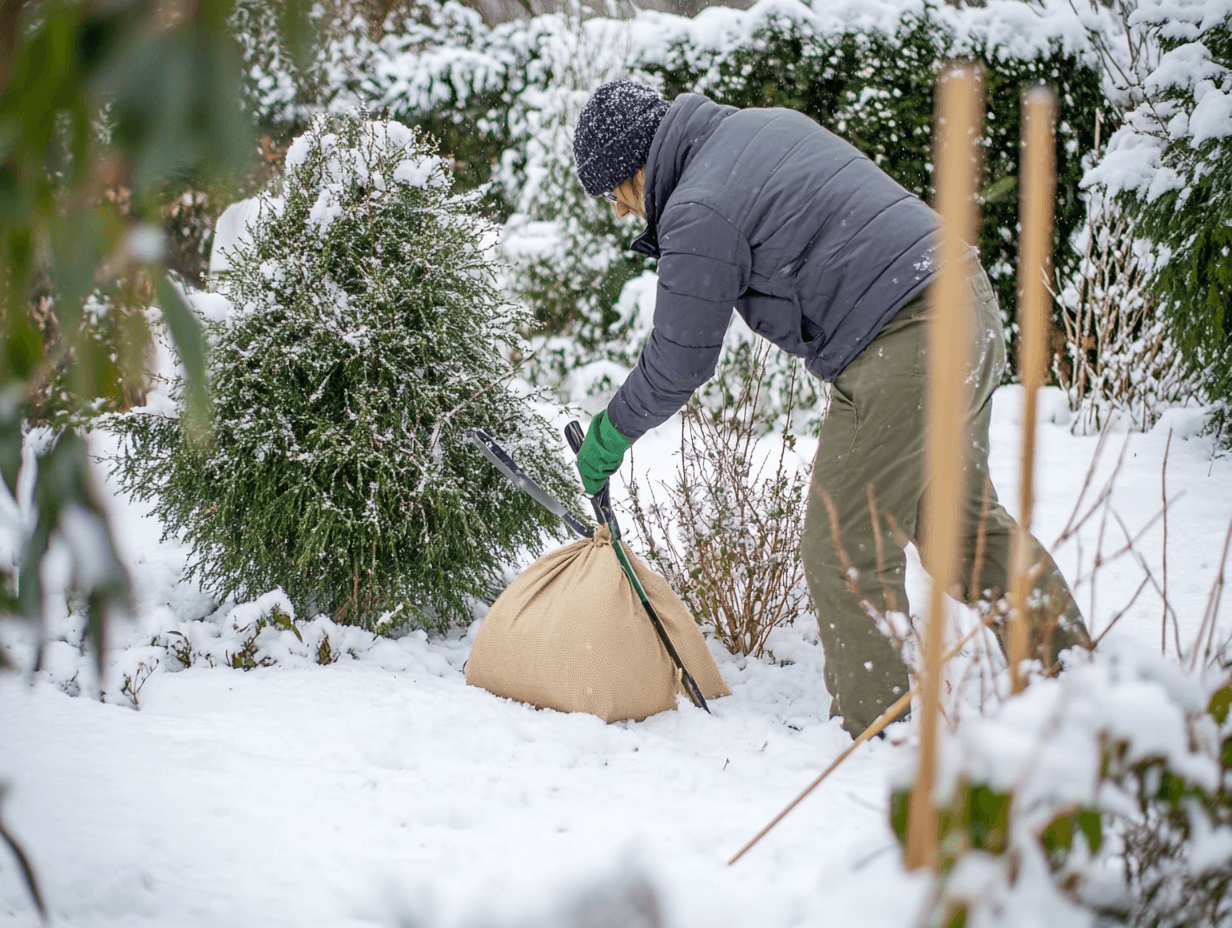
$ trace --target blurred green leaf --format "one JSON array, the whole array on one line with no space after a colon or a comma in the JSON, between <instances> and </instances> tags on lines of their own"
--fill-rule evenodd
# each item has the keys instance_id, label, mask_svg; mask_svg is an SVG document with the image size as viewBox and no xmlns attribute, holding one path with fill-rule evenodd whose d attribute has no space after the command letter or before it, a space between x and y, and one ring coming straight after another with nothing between
<instances>
[{"instance_id":1,"label":"blurred green leaf","mask_svg":"<svg viewBox=\"0 0 1232 928\"><path fill-rule=\"evenodd\" d=\"M53 535L58 531L65 537L73 559L73 582L86 599L89 634L95 645L100 680L104 650L105 619L112 610L129 608L131 591L129 577L119 557L106 513L94 489L89 469L88 449L85 439L74 431L65 430L39 458L34 497L38 516L36 526L23 554L18 594L19 606L25 615L35 618L40 614L43 590L39 568Z\"/></svg>"},{"instance_id":2,"label":"blurred green leaf","mask_svg":"<svg viewBox=\"0 0 1232 928\"><path fill-rule=\"evenodd\" d=\"M164 276L159 278L157 285L157 298L162 309L165 321L174 339L181 361L185 368L188 387L186 419L190 434L201 436L201 430L207 428L210 420L210 402L206 377L206 343L200 322L175 285Z\"/></svg>"},{"instance_id":3,"label":"blurred green leaf","mask_svg":"<svg viewBox=\"0 0 1232 928\"><path fill-rule=\"evenodd\" d=\"M117 51L100 70L92 85L101 98L109 100L113 142L130 155L135 194L140 198L150 195L167 178L199 167L223 175L240 171L252 151L255 136L249 121L242 113L240 102L240 62L234 41L225 27L225 19L217 26L198 16L171 33L136 31L125 36Z\"/></svg>"},{"instance_id":4,"label":"blurred green leaf","mask_svg":"<svg viewBox=\"0 0 1232 928\"><path fill-rule=\"evenodd\" d=\"M51 535L51 528L40 513L40 518L24 547L18 579L17 604L18 614L30 620L37 620L41 615L43 592L41 573L40 569L48 548Z\"/></svg>"},{"instance_id":5,"label":"blurred green leaf","mask_svg":"<svg viewBox=\"0 0 1232 928\"><path fill-rule=\"evenodd\" d=\"M24 385L21 381L13 380L0 387L0 474L11 495L16 499L22 452L21 405L24 393Z\"/></svg>"},{"instance_id":6,"label":"blurred green leaf","mask_svg":"<svg viewBox=\"0 0 1232 928\"><path fill-rule=\"evenodd\" d=\"M1209 705L1209 712L1221 725L1225 722L1229 714L1229 710L1232 705L1232 683L1217 691L1211 698Z\"/></svg>"},{"instance_id":7,"label":"blurred green leaf","mask_svg":"<svg viewBox=\"0 0 1232 928\"><path fill-rule=\"evenodd\" d=\"M88 295L97 287L96 276L99 266L114 253L123 236L125 222L111 204L88 207L52 224L51 234L56 290L56 315L61 328L70 342L74 342L79 325L82 306Z\"/></svg>"},{"instance_id":8,"label":"blurred green leaf","mask_svg":"<svg viewBox=\"0 0 1232 928\"><path fill-rule=\"evenodd\" d=\"M1017 177L1013 175L1006 175L997 179L984 188L980 195L985 204L997 204L1012 197L1017 187Z\"/></svg>"},{"instance_id":9,"label":"blurred green leaf","mask_svg":"<svg viewBox=\"0 0 1232 928\"><path fill-rule=\"evenodd\" d=\"M1097 853L1103 844L1102 821L1099 812L1091 809L1085 809L1077 814L1078 826L1086 838L1089 847L1092 853Z\"/></svg>"},{"instance_id":10,"label":"blurred green leaf","mask_svg":"<svg viewBox=\"0 0 1232 928\"><path fill-rule=\"evenodd\" d=\"M277 5L277 24L279 32L297 70L301 73L307 72L311 65L315 46L317 41L316 26L310 14L310 4L296 0L287 0ZM520 0L526 5L528 0Z\"/></svg>"},{"instance_id":11,"label":"blurred green leaf","mask_svg":"<svg viewBox=\"0 0 1232 928\"><path fill-rule=\"evenodd\" d=\"M37 363L43 352L42 338L26 314L12 313L12 318L7 322L4 343L4 355L0 363L0 374L4 374L24 380L31 376Z\"/></svg>"}]
</instances>

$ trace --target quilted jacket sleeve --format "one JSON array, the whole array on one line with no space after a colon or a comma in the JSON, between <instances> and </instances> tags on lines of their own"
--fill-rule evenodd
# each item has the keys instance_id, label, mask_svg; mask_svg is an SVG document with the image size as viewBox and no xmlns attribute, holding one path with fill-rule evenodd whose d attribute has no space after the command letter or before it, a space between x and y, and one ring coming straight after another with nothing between
<instances>
[{"instance_id":1,"label":"quilted jacket sleeve","mask_svg":"<svg viewBox=\"0 0 1232 928\"><path fill-rule=\"evenodd\" d=\"M635 368L607 407L609 420L624 437L634 440L669 418L713 375L735 302L747 287L751 262L748 244L739 231L711 208L695 202L669 203L659 223L658 287L652 332Z\"/></svg>"}]
</instances>

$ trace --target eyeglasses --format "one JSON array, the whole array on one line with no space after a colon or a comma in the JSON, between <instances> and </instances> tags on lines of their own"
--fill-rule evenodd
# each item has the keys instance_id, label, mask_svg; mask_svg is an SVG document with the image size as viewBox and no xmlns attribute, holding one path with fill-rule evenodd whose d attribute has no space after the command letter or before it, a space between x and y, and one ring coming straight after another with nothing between
<instances>
[{"instance_id":1,"label":"eyeglasses","mask_svg":"<svg viewBox=\"0 0 1232 928\"><path fill-rule=\"evenodd\" d=\"M619 201L613 193L609 192L604 192L601 196L609 202L614 203L618 203Z\"/></svg>"}]
</instances>

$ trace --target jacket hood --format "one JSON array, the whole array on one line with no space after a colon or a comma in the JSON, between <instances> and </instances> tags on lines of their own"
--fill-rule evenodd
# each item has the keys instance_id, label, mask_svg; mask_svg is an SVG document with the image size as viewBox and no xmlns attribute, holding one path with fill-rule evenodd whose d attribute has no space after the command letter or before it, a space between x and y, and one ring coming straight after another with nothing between
<instances>
[{"instance_id":1,"label":"jacket hood","mask_svg":"<svg viewBox=\"0 0 1232 928\"><path fill-rule=\"evenodd\" d=\"M697 152L724 119L739 111L735 107L718 104L699 94L684 93L674 100L655 133L646 165L645 196L647 227L630 245L631 250L652 258L659 258L657 231L659 218L685 170Z\"/></svg>"}]
</instances>

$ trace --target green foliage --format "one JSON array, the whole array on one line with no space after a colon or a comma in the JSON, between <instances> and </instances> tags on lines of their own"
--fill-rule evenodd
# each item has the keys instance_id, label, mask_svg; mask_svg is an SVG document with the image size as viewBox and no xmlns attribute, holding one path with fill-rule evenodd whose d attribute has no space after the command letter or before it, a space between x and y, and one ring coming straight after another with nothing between
<instances>
[{"instance_id":1,"label":"green foliage","mask_svg":"<svg viewBox=\"0 0 1232 928\"><path fill-rule=\"evenodd\" d=\"M561 499L577 498L547 426L510 387L511 371L497 350L501 342L515 347L521 316L500 297L482 240L492 232L469 198L451 195L449 173L420 136L399 123L319 117L291 149L280 197L268 199L248 245L231 256L232 269L220 285L235 307L230 320L212 324L213 442L201 443L182 422L142 413L119 419L133 443L119 464L125 487L150 500L170 532L182 533L193 552L193 571L209 589L250 597L281 586L302 612L327 611L337 620L386 630L410 624L437 628L470 620L473 600L491 598L502 585L501 564L522 547L536 548L559 524L481 460L465 438L468 430L479 426L506 443Z\"/></svg>"},{"instance_id":2,"label":"green foliage","mask_svg":"<svg viewBox=\"0 0 1232 928\"><path fill-rule=\"evenodd\" d=\"M936 865L936 872L942 888L936 895L927 925L948 928L959 928L965 924L969 915L968 901L960 896L953 896L945 891L946 881L963 857L974 852L995 856L1006 855L1010 846L1009 835L1013 797L1011 793L1001 793L981 783L962 782L948 799L938 808L938 836L939 858ZM901 846L906 847L911 804L911 791L909 787L892 790L890 805L890 824Z\"/></svg>"},{"instance_id":3,"label":"green foliage","mask_svg":"<svg viewBox=\"0 0 1232 928\"><path fill-rule=\"evenodd\" d=\"M269 657L258 660L258 639L265 628L270 627L291 632L302 645L303 636L291 617L275 607L268 615L259 616L248 628L243 630L249 633L234 653L230 654L228 662L232 668L248 671L261 666L271 666L273 662ZM330 645L326 634L318 646L318 654L330 655ZM328 663L333 661L321 659L320 663Z\"/></svg>"},{"instance_id":4,"label":"green foliage","mask_svg":"<svg viewBox=\"0 0 1232 928\"><path fill-rule=\"evenodd\" d=\"M1054 798L1057 790L1028 782L1034 771L1018 779L1012 788L1002 791L972 780L960 780L938 808L938 889L931 904L929 924L947 924L991 900L970 898L968 890L949 881L969 854L989 857L1008 885L1017 882L1028 867L1023 858L1040 852L1056 889L1078 903L1090 906L1082 891L1090 875L1101 881L1111 866L1123 867L1128 901L1106 914L1133 928L1187 928L1228 924L1232 917L1232 862L1220 851L1222 838L1232 827L1232 681L1214 691L1204 711L1191 701L1184 715L1186 748L1167 756L1135 745L1136 735L1101 732L1089 747L1098 767L1087 805ZM892 791L889 821L901 845L906 846L911 797L909 785ZM1083 712L1081 697L1064 704L1066 714ZM1036 757L1030 766L1056 764L1057 757ZM1157 746L1159 734L1146 732L1144 740ZM988 767L987 756L973 765ZM988 882L987 896L997 895Z\"/></svg>"},{"instance_id":5,"label":"green foliage","mask_svg":"<svg viewBox=\"0 0 1232 928\"><path fill-rule=\"evenodd\" d=\"M1123 830L1126 877L1137 889L1137 901L1131 914L1130 923L1145 928L1186 928L1193 925L1225 925L1232 919L1232 859L1213 859L1200 846L1211 834L1232 829L1232 726L1227 725L1226 707L1232 699L1232 684L1214 694L1209 712L1218 734L1218 778L1211 784L1171 767L1164 758L1154 757L1138 760L1126 757L1118 744L1108 753L1106 778L1127 785L1138 806L1140 818Z\"/></svg>"},{"instance_id":6,"label":"green foliage","mask_svg":"<svg viewBox=\"0 0 1232 928\"><path fill-rule=\"evenodd\" d=\"M1018 204L1017 177L1020 153L1020 92L1041 81L1052 85L1060 101L1056 148L1057 182L1055 255L1062 278L1072 275L1080 257L1067 248L1070 237L1086 217L1078 186L1083 174L1082 155L1093 147L1097 111L1104 103L1098 72L1058 46L1024 60L984 41L964 45L925 7L922 17L907 11L892 35L873 30L820 34L808 22L785 15L771 16L749 40L729 52L698 50L677 41L662 63L644 63L644 70L662 80L668 98L682 91L697 91L734 106L786 106L803 112L850 141L910 191L931 202L933 89L944 62L959 57L974 57L983 63L987 109L982 141L985 179L980 197L983 220L979 246L1011 330L1015 318Z\"/></svg>"},{"instance_id":7,"label":"green foliage","mask_svg":"<svg viewBox=\"0 0 1232 928\"><path fill-rule=\"evenodd\" d=\"M1075 850L1074 842L1079 834L1083 836L1090 851L1097 854L1103 844L1103 823L1098 810L1082 808L1059 814L1040 835L1040 839L1050 864L1055 871L1061 869L1071 853Z\"/></svg>"},{"instance_id":8,"label":"green foliage","mask_svg":"<svg viewBox=\"0 0 1232 928\"><path fill-rule=\"evenodd\" d=\"M1152 6L1142 18L1151 25L1163 56L1161 66L1175 55L1162 80L1147 86L1148 98L1130 117L1121 138L1156 145L1161 177L1123 193L1122 200L1138 222L1138 231L1156 243L1158 264L1148 283L1159 298L1173 337L1188 362L1190 371L1216 406L1215 424L1225 446L1232 446L1232 298L1232 136L1200 123L1190 124L1200 103L1200 90L1213 95L1226 94L1232 68L1232 16L1204 17L1201 5L1181 12ZM1206 106L1207 123L1216 107Z\"/></svg>"},{"instance_id":9,"label":"green foliage","mask_svg":"<svg viewBox=\"0 0 1232 928\"><path fill-rule=\"evenodd\" d=\"M938 810L938 838L941 854L937 871L943 874L951 870L963 854L976 850L994 854L1004 853L1008 849L1012 794L999 792L984 784L964 782ZM901 844L906 846L911 800L911 788L893 790L890 807L890 824Z\"/></svg>"}]
</instances>

